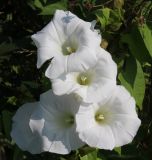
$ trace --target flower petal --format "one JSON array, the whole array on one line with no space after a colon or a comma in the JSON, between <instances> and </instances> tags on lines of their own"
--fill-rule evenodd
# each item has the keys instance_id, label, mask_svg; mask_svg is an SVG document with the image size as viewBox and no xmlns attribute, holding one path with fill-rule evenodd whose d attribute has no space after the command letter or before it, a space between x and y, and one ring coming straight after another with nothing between
<instances>
[{"instance_id":1,"label":"flower petal","mask_svg":"<svg viewBox=\"0 0 152 160\"><path fill-rule=\"evenodd\" d=\"M103 149L110 149L110 150L114 148L115 143L113 134L111 128L107 125L103 125L103 126L96 123L94 119L94 112L93 108L84 107L80 107L80 111L78 113L76 117L77 126L77 130L79 134L80 139L89 145L89 146L94 147L100 148ZM89 111L86 110L90 109L89 110ZM85 109L86 108L88 109Z\"/></svg>"},{"instance_id":2,"label":"flower petal","mask_svg":"<svg viewBox=\"0 0 152 160\"><path fill-rule=\"evenodd\" d=\"M126 115L123 115L125 114L119 115L117 114L112 117L112 121L110 125L114 135L115 141L115 146L118 147L129 143L132 142L133 139L136 134L139 127L141 123L141 122L137 117L133 117L129 115L130 116Z\"/></svg>"},{"instance_id":3,"label":"flower petal","mask_svg":"<svg viewBox=\"0 0 152 160\"><path fill-rule=\"evenodd\" d=\"M67 69L66 70L67 66L66 68L67 57L60 54L56 54L58 55L55 55L50 64L46 70L45 72L45 76L51 79L54 79L58 77L64 73L65 73Z\"/></svg>"},{"instance_id":4,"label":"flower petal","mask_svg":"<svg viewBox=\"0 0 152 160\"><path fill-rule=\"evenodd\" d=\"M83 146L85 143L81 140L80 139L77 132L75 132L75 128L72 128L70 132L67 133L67 138L68 136L70 146L72 150L75 150Z\"/></svg>"},{"instance_id":5,"label":"flower petal","mask_svg":"<svg viewBox=\"0 0 152 160\"><path fill-rule=\"evenodd\" d=\"M130 93L122 86L116 86L115 90L112 94L111 98L109 100L106 105L107 105L109 110L114 114L127 114L132 116L137 117L135 101L133 97L131 97Z\"/></svg>"},{"instance_id":6,"label":"flower petal","mask_svg":"<svg viewBox=\"0 0 152 160\"><path fill-rule=\"evenodd\" d=\"M81 69L84 67L88 68L90 66L94 64L93 61L97 59L96 56L96 48L100 46L101 38L97 31L93 29L92 24L88 22L86 22L82 20L75 15L70 12L69 11L65 12L61 10L57 10L55 13L53 20L41 30L41 31L36 34L32 35L32 38L36 45L38 49L38 54L37 67L39 68L45 61L53 58L53 59L49 67L46 72L46 76L51 79L53 79L64 73L68 71L76 71ZM65 48L64 49L64 45L66 45L65 47L70 47L68 45L72 45L76 51L76 52L68 56L64 53Z\"/></svg>"},{"instance_id":7,"label":"flower petal","mask_svg":"<svg viewBox=\"0 0 152 160\"><path fill-rule=\"evenodd\" d=\"M44 94L41 94L40 98L40 102L43 107L45 107L45 109L49 111L49 112L53 110L58 110L56 111L60 110L61 112L66 111L70 112L71 113L76 114L78 110L80 105L80 101L78 101L75 95L76 94L65 95L61 96L57 96L53 94L52 90L47 90L49 91L42 93Z\"/></svg>"},{"instance_id":8,"label":"flower petal","mask_svg":"<svg viewBox=\"0 0 152 160\"><path fill-rule=\"evenodd\" d=\"M73 72L74 73L67 74L63 74L57 79L53 79L52 82L52 88L53 92L57 95L69 94L76 91L81 89L81 86L76 83L77 73Z\"/></svg>"},{"instance_id":9,"label":"flower petal","mask_svg":"<svg viewBox=\"0 0 152 160\"><path fill-rule=\"evenodd\" d=\"M86 99L85 97L84 101L89 103L94 102L94 103L97 102L106 102L111 96L111 94L114 90L116 85L116 81L111 80L104 77L100 78L99 80L97 79L96 79L93 84L88 87Z\"/></svg>"},{"instance_id":10,"label":"flower petal","mask_svg":"<svg viewBox=\"0 0 152 160\"><path fill-rule=\"evenodd\" d=\"M49 47L51 42L52 44L53 42L58 44L61 45L61 44L58 34L54 25L52 22L52 21L46 25L43 29L35 34L34 33L31 37L32 39L35 43L35 44L38 48L41 47L46 47L44 46Z\"/></svg>"},{"instance_id":11,"label":"flower petal","mask_svg":"<svg viewBox=\"0 0 152 160\"><path fill-rule=\"evenodd\" d=\"M62 60L63 56L62 57L62 53L58 47L59 46L55 46L53 43L51 46L51 43L49 47L39 47L37 50L37 67L40 68L44 62L53 58L56 58L56 60L58 63L62 62L62 64L64 60ZM52 60L51 63L53 63Z\"/></svg>"},{"instance_id":12,"label":"flower petal","mask_svg":"<svg viewBox=\"0 0 152 160\"><path fill-rule=\"evenodd\" d=\"M109 100L104 102L104 104L102 100L100 103L87 104L89 105L87 107L82 104L81 105L78 112L76 116L77 127L76 130L78 131L80 139L89 145L95 147L106 149L112 149L115 147L121 146L130 143L133 139L134 138L141 123L141 122L137 115L135 107L135 102L134 100L129 93L124 87L120 86L116 86ZM97 120L96 116L100 115L101 113L101 119Z\"/></svg>"},{"instance_id":13,"label":"flower petal","mask_svg":"<svg viewBox=\"0 0 152 160\"><path fill-rule=\"evenodd\" d=\"M103 49L99 49L98 53L98 57L99 59L94 67L91 69L95 74L93 78L93 82L88 87L88 89L86 99L83 100L86 102L95 102L104 101L108 100L111 95L111 94L115 88L116 84L117 68L116 64L115 63L112 59L110 54L104 50Z\"/></svg>"},{"instance_id":14,"label":"flower petal","mask_svg":"<svg viewBox=\"0 0 152 160\"><path fill-rule=\"evenodd\" d=\"M43 108L45 107L38 107L40 108L36 110L32 116L30 122L30 128L31 128L33 132L37 132L41 135L42 139L45 139L46 137L46 141L43 142L44 146L49 145L48 150L45 150L54 153L67 154L71 151L68 147L69 146L69 142L65 142L65 138L64 134L65 130L63 130L57 126L57 122L55 120L53 113L49 112L48 111ZM43 116L43 119L44 123L41 123L42 119ZM56 113L57 115L57 112Z\"/></svg>"},{"instance_id":15,"label":"flower petal","mask_svg":"<svg viewBox=\"0 0 152 160\"><path fill-rule=\"evenodd\" d=\"M81 23L85 22L79 18L75 15L70 12L71 11L65 11L67 12L60 10L56 10L52 23L53 23L55 27L59 38L60 38L60 42L63 43L64 43L65 38L64 40L63 37L67 37L71 35L80 23Z\"/></svg>"},{"instance_id":16,"label":"flower petal","mask_svg":"<svg viewBox=\"0 0 152 160\"><path fill-rule=\"evenodd\" d=\"M68 61L68 71L70 72L81 71L85 69L87 69L93 66L94 66L95 62L93 61L97 61L97 52L99 47L100 49L101 37L96 30L91 30L92 23L88 23L84 22L86 23L80 23L71 36L75 37L77 39L78 43L78 50L74 53L70 55L69 54Z\"/></svg>"},{"instance_id":17,"label":"flower petal","mask_svg":"<svg viewBox=\"0 0 152 160\"><path fill-rule=\"evenodd\" d=\"M64 121L64 119L72 116L74 118L76 113L79 108L80 102L76 99L74 95L55 96L52 92L53 91L49 90L41 95L40 98L40 105L37 109L32 115L30 119L30 127L32 131L32 132L37 133L42 136L42 141L43 139L47 140L42 142L44 142L44 146L49 145L49 149L46 151L63 154L68 154L71 150L76 149L83 145L84 143L79 139L78 134L76 131L75 124L75 119L73 123L68 125L66 121ZM75 143L72 138L73 138L78 141Z\"/></svg>"},{"instance_id":18,"label":"flower petal","mask_svg":"<svg viewBox=\"0 0 152 160\"><path fill-rule=\"evenodd\" d=\"M15 141L19 147L23 150L28 151L33 154L37 154L42 152L42 147L43 145L41 137L37 133L33 133L30 128L29 125L30 118L32 114L37 108L39 104L37 102L35 103L28 103L20 107L13 118L13 124L11 134L11 136Z\"/></svg>"},{"instance_id":19,"label":"flower petal","mask_svg":"<svg viewBox=\"0 0 152 160\"><path fill-rule=\"evenodd\" d=\"M97 58L99 59L98 63L95 68L96 72L102 74L103 77L109 78L115 80L116 80L117 72L117 65L113 60L109 52L108 52L102 48L101 47L98 51Z\"/></svg>"},{"instance_id":20,"label":"flower petal","mask_svg":"<svg viewBox=\"0 0 152 160\"><path fill-rule=\"evenodd\" d=\"M81 49L74 53L68 56L67 67L67 71L70 72L77 72L86 70L93 66L94 66L97 61L96 51L95 51L96 49L92 47L93 48L89 47L91 48L84 46L82 46Z\"/></svg>"},{"instance_id":21,"label":"flower petal","mask_svg":"<svg viewBox=\"0 0 152 160\"><path fill-rule=\"evenodd\" d=\"M55 28L54 24L51 22L46 26L42 29L42 30L31 36L31 37L38 49L38 56L37 67L40 68L43 63L47 60L51 59L52 58L56 55L62 55L61 48L61 43Z\"/></svg>"}]
</instances>

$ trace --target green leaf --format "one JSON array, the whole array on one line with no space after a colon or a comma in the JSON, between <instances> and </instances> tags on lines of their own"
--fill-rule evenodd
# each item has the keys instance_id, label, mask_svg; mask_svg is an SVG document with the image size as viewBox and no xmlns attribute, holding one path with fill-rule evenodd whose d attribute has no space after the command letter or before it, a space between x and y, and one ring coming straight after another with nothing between
<instances>
[{"instance_id":1,"label":"green leaf","mask_svg":"<svg viewBox=\"0 0 152 160\"><path fill-rule=\"evenodd\" d=\"M144 25L138 27L139 31L139 34L140 32L142 39L143 37L143 41L148 51L150 56L152 57L152 32L148 26L149 25L144 24Z\"/></svg>"},{"instance_id":2,"label":"green leaf","mask_svg":"<svg viewBox=\"0 0 152 160\"><path fill-rule=\"evenodd\" d=\"M23 85L26 85L30 87L35 89L38 88L38 83L30 81L22 81Z\"/></svg>"},{"instance_id":3,"label":"green leaf","mask_svg":"<svg viewBox=\"0 0 152 160\"><path fill-rule=\"evenodd\" d=\"M50 4L46 6L41 9L40 15L53 15L56 10L58 9L62 10L66 10L67 8L67 0L62 0L64 1L55 2L57 3Z\"/></svg>"},{"instance_id":4,"label":"green leaf","mask_svg":"<svg viewBox=\"0 0 152 160\"><path fill-rule=\"evenodd\" d=\"M101 27L104 29L106 26L106 25L110 24L108 22L110 14L110 10L112 9L106 8L102 8L104 9L97 10L95 13L95 14L100 22L101 23Z\"/></svg>"},{"instance_id":5,"label":"green leaf","mask_svg":"<svg viewBox=\"0 0 152 160\"><path fill-rule=\"evenodd\" d=\"M137 26L136 26L132 29L131 33L125 34L121 36L121 41L122 43L126 43L128 46L130 50L130 51L135 58L138 59L141 63L146 62L151 62L152 60L149 52L146 47L142 37L139 31ZM148 40L150 36L148 36L145 41L147 41L147 38ZM149 44L149 42L145 42L148 44ZM150 46L149 48L151 48Z\"/></svg>"},{"instance_id":6,"label":"green leaf","mask_svg":"<svg viewBox=\"0 0 152 160\"><path fill-rule=\"evenodd\" d=\"M61 157L60 156L60 160L67 160L65 158Z\"/></svg>"},{"instance_id":7,"label":"green leaf","mask_svg":"<svg viewBox=\"0 0 152 160\"><path fill-rule=\"evenodd\" d=\"M4 42L0 44L0 56L12 51L18 48L14 43L8 43Z\"/></svg>"},{"instance_id":8,"label":"green leaf","mask_svg":"<svg viewBox=\"0 0 152 160\"><path fill-rule=\"evenodd\" d=\"M124 19L124 10L120 9L117 9L113 10L109 8L102 8L104 9L100 9L96 11L95 10L95 15L96 15L98 19L101 24L102 29L105 29L106 26L108 26L114 31L118 30L122 24L122 22Z\"/></svg>"},{"instance_id":9,"label":"green leaf","mask_svg":"<svg viewBox=\"0 0 152 160\"><path fill-rule=\"evenodd\" d=\"M43 6L41 2L39 1L41 0L34 0L33 5L34 3L34 6L40 9L43 9Z\"/></svg>"},{"instance_id":10,"label":"green leaf","mask_svg":"<svg viewBox=\"0 0 152 160\"><path fill-rule=\"evenodd\" d=\"M135 99L137 104L140 109L142 109L142 103L144 98L145 90L145 83L144 74L141 66L140 63L131 56L126 60L126 64L124 69L119 73L118 77L122 85L124 85Z\"/></svg>"},{"instance_id":11,"label":"green leaf","mask_svg":"<svg viewBox=\"0 0 152 160\"><path fill-rule=\"evenodd\" d=\"M115 149L114 147L114 151L116 151L120 156L121 154L121 147L116 147Z\"/></svg>"},{"instance_id":12,"label":"green leaf","mask_svg":"<svg viewBox=\"0 0 152 160\"><path fill-rule=\"evenodd\" d=\"M10 138L10 134L12 121L11 122L12 118L12 113L6 110L5 109L2 113L2 118L4 129L5 134L7 138Z\"/></svg>"},{"instance_id":13,"label":"green leaf","mask_svg":"<svg viewBox=\"0 0 152 160\"><path fill-rule=\"evenodd\" d=\"M146 19L148 19L149 15L150 11L151 13L152 5L152 1L148 1L144 3L141 11L141 15Z\"/></svg>"},{"instance_id":14,"label":"green leaf","mask_svg":"<svg viewBox=\"0 0 152 160\"><path fill-rule=\"evenodd\" d=\"M80 157L84 157L84 156L89 154L97 150L95 149L97 148L93 148L89 146L86 146L82 147L79 151L79 153Z\"/></svg>"},{"instance_id":15,"label":"green leaf","mask_svg":"<svg viewBox=\"0 0 152 160\"><path fill-rule=\"evenodd\" d=\"M7 102L8 103L12 105L16 105L17 101L17 98L14 96L10 96L12 97L8 97Z\"/></svg>"},{"instance_id":16,"label":"green leaf","mask_svg":"<svg viewBox=\"0 0 152 160\"><path fill-rule=\"evenodd\" d=\"M97 157L97 150L94 151L82 157L80 157L80 160L101 160L101 159Z\"/></svg>"},{"instance_id":17,"label":"green leaf","mask_svg":"<svg viewBox=\"0 0 152 160\"><path fill-rule=\"evenodd\" d=\"M23 158L22 159L23 155L23 153L16 145L14 148L13 156L13 160L22 160Z\"/></svg>"}]
</instances>

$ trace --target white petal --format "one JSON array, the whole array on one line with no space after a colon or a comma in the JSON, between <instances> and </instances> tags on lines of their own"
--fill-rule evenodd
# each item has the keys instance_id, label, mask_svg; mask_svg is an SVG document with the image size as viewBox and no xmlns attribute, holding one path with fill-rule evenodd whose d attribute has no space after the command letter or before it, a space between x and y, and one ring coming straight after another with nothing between
<instances>
[{"instance_id":1,"label":"white petal","mask_svg":"<svg viewBox=\"0 0 152 160\"><path fill-rule=\"evenodd\" d=\"M62 45L61 44L58 34L54 25L52 22L52 21L46 25L42 30L31 36L32 40L36 43L35 44L38 48L41 47L45 46L49 47L50 45L50 43L57 43L58 45Z\"/></svg>"},{"instance_id":2,"label":"white petal","mask_svg":"<svg viewBox=\"0 0 152 160\"><path fill-rule=\"evenodd\" d=\"M76 114L78 110L80 105L80 101L78 101L78 100L74 94L59 96L55 96L52 91L53 90L50 90L46 92L42 94L41 94L40 98L40 102L45 109L49 111L49 112L53 110L58 110L56 111L60 110L61 112L66 111L71 113Z\"/></svg>"},{"instance_id":3,"label":"white petal","mask_svg":"<svg viewBox=\"0 0 152 160\"><path fill-rule=\"evenodd\" d=\"M51 145L50 148L49 152L51 152L61 154L67 154L71 152L71 147L70 149L69 143L66 138L66 137L63 133L59 133L55 135Z\"/></svg>"},{"instance_id":4,"label":"white petal","mask_svg":"<svg viewBox=\"0 0 152 160\"><path fill-rule=\"evenodd\" d=\"M72 128L67 130L62 130L61 132L61 130L55 133L54 132L55 131L51 130L48 126L45 128L49 129L47 131L47 135L49 139L52 143L49 151L52 152L62 154L67 154L71 152L71 150L74 150L79 148L85 144L80 140L80 139L78 135L75 130L75 127ZM51 134L49 134L50 132ZM52 134L53 132L54 134Z\"/></svg>"},{"instance_id":5,"label":"white petal","mask_svg":"<svg viewBox=\"0 0 152 160\"><path fill-rule=\"evenodd\" d=\"M95 67L96 72L103 76L104 77L111 79L116 80L117 72L117 66L115 62L113 60L110 54L111 53L109 53L105 50L101 48L100 48L98 52L97 57L99 60L96 66Z\"/></svg>"},{"instance_id":6,"label":"white petal","mask_svg":"<svg viewBox=\"0 0 152 160\"><path fill-rule=\"evenodd\" d=\"M52 82L52 88L53 92L57 95L69 94L75 91L76 90L80 89L81 88L80 85L79 86L76 82L76 77L75 73L70 73L72 74L63 74L57 79L53 79Z\"/></svg>"},{"instance_id":7,"label":"white petal","mask_svg":"<svg viewBox=\"0 0 152 160\"><path fill-rule=\"evenodd\" d=\"M107 101L111 95L111 94L114 90L116 85L117 67L115 63L112 59L109 53L102 49L99 49L98 53L98 57L99 59L96 64L91 70L95 73L93 78L93 82L91 84L88 88L86 99L83 100L86 102L92 102Z\"/></svg>"},{"instance_id":8,"label":"white petal","mask_svg":"<svg viewBox=\"0 0 152 160\"><path fill-rule=\"evenodd\" d=\"M37 109L38 105L37 101L36 103L28 103L20 107L17 112L13 118L13 124L11 134L11 136L15 141L19 147L23 150L28 151L33 154L37 154L42 152L41 147L43 146L43 142L41 141L41 137L39 137L39 135L35 133L32 133L31 128L30 130L29 124L30 118L33 112Z\"/></svg>"},{"instance_id":9,"label":"white petal","mask_svg":"<svg viewBox=\"0 0 152 160\"><path fill-rule=\"evenodd\" d=\"M100 148L103 149L110 149L110 150L114 148L114 143L115 145L113 134L111 128L107 125L105 125L103 126L96 123L94 117L94 112L93 108L89 107L80 107L80 109L77 115L76 116L77 130L79 134L80 139L89 145L89 146L94 147Z\"/></svg>"},{"instance_id":10,"label":"white petal","mask_svg":"<svg viewBox=\"0 0 152 160\"><path fill-rule=\"evenodd\" d=\"M92 31L91 28L91 24L92 26L91 22L89 25L86 23L84 24L79 25L75 31L75 33L74 34L78 37L76 38L80 41L79 42L80 47L85 46L91 49L92 48L96 49L96 48L100 46L101 40L101 35L99 34L98 33L96 30Z\"/></svg>"},{"instance_id":11,"label":"white petal","mask_svg":"<svg viewBox=\"0 0 152 160\"><path fill-rule=\"evenodd\" d=\"M115 146L121 146L130 143L133 139L136 134L141 122L140 121L137 116L136 110L135 107L135 101L131 96L127 90L122 86L116 86L115 91L113 92L111 97L104 105L99 103L99 104L101 112L104 111L107 115L107 122L106 122L111 128L113 132L115 140Z\"/></svg>"},{"instance_id":12,"label":"white petal","mask_svg":"<svg viewBox=\"0 0 152 160\"><path fill-rule=\"evenodd\" d=\"M31 117L30 124L30 128L31 128L33 132L38 132L41 136L43 143L44 146L48 146L47 150L44 149L46 148L43 148L43 151L46 151L63 154L66 154L70 152L67 148L68 144L66 142L65 144L64 135L64 131L62 131L59 127L59 130L57 129L58 127L56 122L54 122L55 119L53 114L44 109L44 107L39 107L39 109L34 112L34 113ZM43 124L42 121L42 116L43 118ZM45 141L43 140L46 139Z\"/></svg>"},{"instance_id":13,"label":"white petal","mask_svg":"<svg viewBox=\"0 0 152 160\"><path fill-rule=\"evenodd\" d=\"M67 133L67 136L69 140L69 145L70 143L71 150L75 150L81 147L86 143L82 142L82 140L80 140L80 139L77 132L76 133L75 128L72 128L70 132Z\"/></svg>"},{"instance_id":14,"label":"white petal","mask_svg":"<svg viewBox=\"0 0 152 160\"><path fill-rule=\"evenodd\" d=\"M86 104L88 105L84 107L80 106L80 107L77 114L76 115L76 129L78 132L82 132L86 130L87 129L91 129L97 124L95 124L96 122L94 120L94 110L92 106L91 108L89 104Z\"/></svg>"},{"instance_id":15,"label":"white petal","mask_svg":"<svg viewBox=\"0 0 152 160\"><path fill-rule=\"evenodd\" d=\"M13 118L13 123L11 135L12 137L19 146L21 148L24 150L26 150L31 141L31 140L33 136L28 125L29 120L32 113L36 107L37 103L32 103L30 104L28 103L24 105L19 108L16 113L14 117ZM24 126L26 127L23 127Z\"/></svg>"},{"instance_id":16,"label":"white petal","mask_svg":"<svg viewBox=\"0 0 152 160\"><path fill-rule=\"evenodd\" d=\"M47 77L51 79L54 79L58 77L67 71L67 64L66 66L67 62L67 56L63 56L62 54L56 54L52 60L50 64L46 70L45 75Z\"/></svg>"},{"instance_id":17,"label":"white petal","mask_svg":"<svg viewBox=\"0 0 152 160\"><path fill-rule=\"evenodd\" d=\"M111 96L111 94L114 90L116 85L116 81L103 77L102 77L98 79L97 79L88 87L86 99L83 100L86 102L104 102L104 101L106 102Z\"/></svg>"},{"instance_id":18,"label":"white petal","mask_svg":"<svg viewBox=\"0 0 152 160\"><path fill-rule=\"evenodd\" d=\"M51 21L48 25L43 28L43 30L42 30L31 36L31 37L38 49L38 56L37 67L40 68L43 63L47 60L53 58L54 56L60 54L58 55L62 54L61 49L61 45L60 40L56 31L54 24Z\"/></svg>"},{"instance_id":19,"label":"white petal","mask_svg":"<svg viewBox=\"0 0 152 160\"><path fill-rule=\"evenodd\" d=\"M115 89L111 95L109 101L103 103L103 100L101 103L95 104L88 104L88 107L81 105L78 112L76 116L77 128L77 130L82 141L83 141L89 145L95 147L106 149L112 149L115 147L121 146L130 143L133 139L134 138L141 123L141 122L137 116L137 114L135 108L135 102L133 98L131 97L129 93L124 87L120 86L116 86ZM103 114L104 118L103 123L98 123L95 119L96 114L97 112L101 112Z\"/></svg>"},{"instance_id":20,"label":"white petal","mask_svg":"<svg viewBox=\"0 0 152 160\"><path fill-rule=\"evenodd\" d=\"M79 136L82 140L90 146L92 147L96 147L102 149L112 150L114 147L115 146L115 142L113 134L111 128L107 125L103 125L105 126L94 126L94 128L88 129L87 129L83 132L80 133Z\"/></svg>"},{"instance_id":21,"label":"white petal","mask_svg":"<svg viewBox=\"0 0 152 160\"><path fill-rule=\"evenodd\" d=\"M59 57L60 62L61 61L63 56L62 55L62 54L59 48L57 47L59 46L51 45L48 47L39 47L37 50L37 55L38 53L37 58L37 67L40 68L42 64L46 61L56 57ZM52 61L51 62L52 64Z\"/></svg>"},{"instance_id":22,"label":"white petal","mask_svg":"<svg viewBox=\"0 0 152 160\"><path fill-rule=\"evenodd\" d=\"M78 43L78 48L75 53L72 54L68 56L68 64L67 62L68 67L67 67L69 72L81 71L85 69L87 69L93 66L97 60L97 51L99 47L101 42L101 38L99 34L95 31L93 31L89 28L91 28L91 23L82 23L78 25L78 26L72 34L71 36L72 36L77 39Z\"/></svg>"},{"instance_id":23,"label":"white petal","mask_svg":"<svg viewBox=\"0 0 152 160\"><path fill-rule=\"evenodd\" d=\"M74 72L83 71L89 69L89 68L94 66L95 65L97 61L97 58L96 53L97 55L96 48L98 47L93 47L91 48L90 46L90 48L87 46L83 46L74 53L68 56L68 60L67 64L68 72Z\"/></svg>"},{"instance_id":24,"label":"white petal","mask_svg":"<svg viewBox=\"0 0 152 160\"><path fill-rule=\"evenodd\" d=\"M45 61L50 59L53 58L53 59L49 67L46 72L46 76L51 79L53 79L59 76L63 73L69 71L76 71L80 70L84 67L88 69L90 66L94 65L94 61L97 60L96 55L97 54L96 49L100 46L101 38L99 34L98 34L96 30L92 30L92 26L91 23L82 20L70 12L65 12L61 10L57 10L55 13L53 20L39 32L38 33L33 35L32 38L38 48L38 56L37 67L39 68ZM65 43L69 43L70 46L73 43L76 47L76 52L68 56L63 55L63 47Z\"/></svg>"},{"instance_id":25,"label":"white petal","mask_svg":"<svg viewBox=\"0 0 152 160\"><path fill-rule=\"evenodd\" d=\"M133 97L131 97L130 93L122 86L116 86L115 90L112 94L112 95L110 99L107 103L106 105L107 105L109 110L114 114L127 114L137 117L135 101Z\"/></svg>"},{"instance_id":26,"label":"white petal","mask_svg":"<svg viewBox=\"0 0 152 160\"><path fill-rule=\"evenodd\" d=\"M59 153L62 154L68 154L71 150L76 149L83 145L84 144L79 138L77 133L76 132L75 124L72 124L74 125L68 127L64 125L64 119L60 119L68 113L69 115L73 115L75 118L75 114L76 114L80 104L76 99L74 95L70 95L58 96L53 95L51 89L47 92L43 93L40 97L40 105L38 109L32 114L30 121L30 127L33 132L37 132L41 135L42 139L47 138L47 140L44 145L45 146L46 144L50 144L49 148L49 152ZM71 138L72 136L76 141L77 139L77 143Z\"/></svg>"},{"instance_id":27,"label":"white petal","mask_svg":"<svg viewBox=\"0 0 152 160\"><path fill-rule=\"evenodd\" d=\"M67 37L70 36L80 23L84 22L75 15L68 11L65 12L61 10L57 10L55 13L53 20L53 23L56 29L58 35L60 39L61 43L64 43L63 37Z\"/></svg>"},{"instance_id":28,"label":"white petal","mask_svg":"<svg viewBox=\"0 0 152 160\"><path fill-rule=\"evenodd\" d=\"M114 135L115 141L115 145L116 147L124 145L129 143L132 142L133 139L137 132L137 130L138 130L141 123L141 121L136 117L131 117L133 116L123 114L121 115L116 114L116 115L113 116L111 120L112 120L111 124L110 125Z\"/></svg>"}]
</instances>

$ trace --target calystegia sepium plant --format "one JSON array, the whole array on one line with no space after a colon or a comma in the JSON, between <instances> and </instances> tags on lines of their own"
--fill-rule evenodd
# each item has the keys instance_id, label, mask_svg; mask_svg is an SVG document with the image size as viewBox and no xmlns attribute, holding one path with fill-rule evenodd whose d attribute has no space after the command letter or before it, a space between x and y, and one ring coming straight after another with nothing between
<instances>
[{"instance_id":1,"label":"calystegia sepium plant","mask_svg":"<svg viewBox=\"0 0 152 160\"><path fill-rule=\"evenodd\" d=\"M108 150L112 150L116 147L120 147L131 142L135 136L141 123L136 112L136 104L135 100L124 86L117 84L117 65L112 58L111 54L101 47L102 37L99 31L95 27L95 21L87 22L81 19L69 11L56 10L53 19L41 30L31 36L32 39L37 48L37 67L39 68L48 60L52 59L45 72L45 76L52 82L52 88L41 94L39 101L23 104L17 111L13 118L13 122L11 136L16 143L23 151L27 151L33 154L38 154L42 152L49 152L61 154L70 154L71 151L75 151L80 149L87 145L92 148Z\"/></svg>"}]
</instances>

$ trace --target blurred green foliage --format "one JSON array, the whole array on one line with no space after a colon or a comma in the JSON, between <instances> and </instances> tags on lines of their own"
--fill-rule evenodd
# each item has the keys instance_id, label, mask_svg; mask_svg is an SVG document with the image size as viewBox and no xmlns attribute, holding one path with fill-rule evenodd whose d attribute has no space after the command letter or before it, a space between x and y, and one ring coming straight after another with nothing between
<instances>
[{"instance_id":1,"label":"blurred green foliage","mask_svg":"<svg viewBox=\"0 0 152 160\"><path fill-rule=\"evenodd\" d=\"M1 0L0 5L0 160L122 160L151 160L152 154L152 72L152 0L69 0L28 0L24 1L20 0ZM27 102L38 100L40 94L50 88L51 84L44 75L45 65L39 70L36 67L36 48L31 40L30 36L37 31L44 27L51 19L56 9L70 10L81 18L87 21L97 20L96 28L100 30L102 35L103 40L101 46L109 51L118 66L118 76L117 83L125 86L136 100L137 104L137 110L142 123L137 135L132 143L116 149L112 151L98 150L86 146L77 151L74 151L69 154L64 156L50 153L43 153L39 155L31 155L30 153L21 151L10 138L11 120L18 107Z\"/></svg>"}]
</instances>

